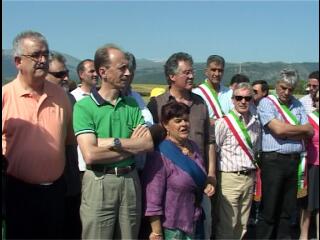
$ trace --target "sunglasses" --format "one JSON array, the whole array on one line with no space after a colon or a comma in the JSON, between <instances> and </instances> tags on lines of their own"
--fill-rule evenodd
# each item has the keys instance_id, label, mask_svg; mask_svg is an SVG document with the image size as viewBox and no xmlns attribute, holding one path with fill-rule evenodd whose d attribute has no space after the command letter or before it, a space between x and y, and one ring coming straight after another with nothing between
<instances>
[{"instance_id":1,"label":"sunglasses","mask_svg":"<svg viewBox=\"0 0 320 240\"><path fill-rule=\"evenodd\" d=\"M318 88L320 86L318 85L309 84L306 86L313 88Z\"/></svg>"},{"instance_id":2,"label":"sunglasses","mask_svg":"<svg viewBox=\"0 0 320 240\"><path fill-rule=\"evenodd\" d=\"M247 102L251 101L252 97L253 96L234 96L234 99L237 101L242 101L244 98L246 102Z\"/></svg>"},{"instance_id":3,"label":"sunglasses","mask_svg":"<svg viewBox=\"0 0 320 240\"><path fill-rule=\"evenodd\" d=\"M63 78L67 76L68 76L69 71L67 70L63 71L55 72L47 72L57 78Z\"/></svg>"}]
</instances>

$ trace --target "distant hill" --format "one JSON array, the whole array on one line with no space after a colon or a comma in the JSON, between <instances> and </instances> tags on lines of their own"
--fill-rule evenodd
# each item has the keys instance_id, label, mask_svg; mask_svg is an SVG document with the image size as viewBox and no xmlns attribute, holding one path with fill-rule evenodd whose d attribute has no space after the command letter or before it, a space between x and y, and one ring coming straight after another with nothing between
<instances>
[{"instance_id":1,"label":"distant hill","mask_svg":"<svg viewBox=\"0 0 320 240\"><path fill-rule=\"evenodd\" d=\"M296 69L299 73L302 80L306 80L310 72L319 69L319 63L313 62L295 63L273 62L268 63L254 62L245 62L240 64L238 63L226 63L225 71L223 81L223 83L227 85L234 74L241 72L249 77L251 81L263 79L269 82L269 84L273 84L276 80L280 70L286 67L291 67ZM157 62L145 59L137 59L137 68L135 76L134 83L155 84L166 84L166 80L164 74L164 62ZM17 72L12 59L11 50L4 49L6 50L2 50L2 84L13 79ZM72 80L79 81L76 73L76 67L80 60L67 54L61 53L66 57L67 63L70 73L70 77ZM205 63L194 63L195 75L195 83L197 84L205 79L204 73Z\"/></svg>"}]
</instances>

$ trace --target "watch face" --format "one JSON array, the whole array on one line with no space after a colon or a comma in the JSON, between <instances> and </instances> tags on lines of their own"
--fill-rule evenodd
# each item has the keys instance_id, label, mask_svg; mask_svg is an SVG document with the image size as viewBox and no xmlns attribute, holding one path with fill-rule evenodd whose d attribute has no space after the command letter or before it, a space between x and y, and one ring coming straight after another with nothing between
<instances>
[{"instance_id":1,"label":"watch face","mask_svg":"<svg viewBox=\"0 0 320 240\"><path fill-rule=\"evenodd\" d=\"M119 148L121 147L121 142L119 138L115 138L114 141L114 147Z\"/></svg>"}]
</instances>

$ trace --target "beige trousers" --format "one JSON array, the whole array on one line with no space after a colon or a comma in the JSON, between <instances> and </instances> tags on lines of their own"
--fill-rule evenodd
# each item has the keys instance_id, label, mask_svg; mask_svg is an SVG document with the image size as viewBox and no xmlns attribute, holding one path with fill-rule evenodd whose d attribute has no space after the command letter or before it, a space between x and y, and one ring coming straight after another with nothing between
<instances>
[{"instance_id":1,"label":"beige trousers","mask_svg":"<svg viewBox=\"0 0 320 240\"><path fill-rule=\"evenodd\" d=\"M218 177L218 192L217 207L217 226L216 239L242 239L247 230L247 224L250 212L253 191L254 181L255 176L254 172L249 175L244 175L233 173L219 172Z\"/></svg>"},{"instance_id":2,"label":"beige trousers","mask_svg":"<svg viewBox=\"0 0 320 240\"><path fill-rule=\"evenodd\" d=\"M82 239L137 239L140 226L141 216L141 188L137 170L135 169L131 172L122 176L118 176L110 174L105 174L94 172L90 170L86 170L83 178L82 195L80 210L80 215L82 223Z\"/></svg>"}]
</instances>

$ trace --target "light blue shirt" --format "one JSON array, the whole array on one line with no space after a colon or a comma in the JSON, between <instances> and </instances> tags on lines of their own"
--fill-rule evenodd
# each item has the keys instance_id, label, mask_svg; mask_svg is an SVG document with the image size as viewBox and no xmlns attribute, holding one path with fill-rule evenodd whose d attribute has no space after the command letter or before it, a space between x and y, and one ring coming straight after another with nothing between
<instances>
[{"instance_id":1,"label":"light blue shirt","mask_svg":"<svg viewBox=\"0 0 320 240\"><path fill-rule=\"evenodd\" d=\"M152 115L148 108L146 106L143 99L142 98L140 94L134 91L131 91L129 94L129 96L133 97L136 101L142 113L142 115L144 118L145 122L147 125L149 127L154 124Z\"/></svg>"},{"instance_id":2,"label":"light blue shirt","mask_svg":"<svg viewBox=\"0 0 320 240\"><path fill-rule=\"evenodd\" d=\"M223 113L226 114L232 109L233 109L234 106L232 102L232 93L233 93L232 89L231 89L220 84L220 87L219 92L217 92L219 102L221 106ZM208 108L209 117L212 118L214 118L214 112L208 100L204 95L201 90L197 87L192 90L192 92L202 97L204 100Z\"/></svg>"},{"instance_id":3,"label":"light blue shirt","mask_svg":"<svg viewBox=\"0 0 320 240\"><path fill-rule=\"evenodd\" d=\"M269 129L267 125L271 120L276 119L280 120L284 122L284 120L280 114L271 100L267 98L263 98L259 103L258 108L258 113L262 127L263 125L262 132L262 151L269 152L273 151L284 154L295 153L299 153L305 150L301 140L297 140L281 139L274 136ZM289 109L297 119L300 124L304 124L308 123L307 116L305 110L300 101L293 97L290 104Z\"/></svg>"}]
</instances>

